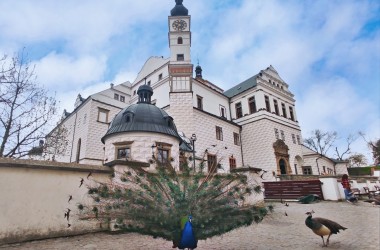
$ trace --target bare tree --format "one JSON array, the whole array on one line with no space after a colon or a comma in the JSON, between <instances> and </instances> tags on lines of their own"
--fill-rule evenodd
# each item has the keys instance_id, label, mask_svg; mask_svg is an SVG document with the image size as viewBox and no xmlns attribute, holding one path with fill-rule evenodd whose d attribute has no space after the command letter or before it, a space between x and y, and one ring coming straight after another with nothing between
<instances>
[{"instance_id":1,"label":"bare tree","mask_svg":"<svg viewBox=\"0 0 380 250\"><path fill-rule=\"evenodd\" d=\"M351 133L346 139L347 145L347 146L346 150L341 153L340 154L337 147L335 147L335 149L336 155L338 160L344 160L344 155L349 154L351 153L351 149L350 147L353 142L357 139L357 136L352 135Z\"/></svg>"},{"instance_id":2,"label":"bare tree","mask_svg":"<svg viewBox=\"0 0 380 250\"><path fill-rule=\"evenodd\" d=\"M330 149L337 138L337 132L327 132L317 129L313 131L312 132L312 136L308 138L304 139L304 142L306 146L307 146L321 155L326 156L327 153L329 149Z\"/></svg>"},{"instance_id":3,"label":"bare tree","mask_svg":"<svg viewBox=\"0 0 380 250\"><path fill-rule=\"evenodd\" d=\"M358 153L354 153L348 158L349 162L349 166L352 167L358 167L369 164L368 163L366 157L362 154Z\"/></svg>"},{"instance_id":4,"label":"bare tree","mask_svg":"<svg viewBox=\"0 0 380 250\"><path fill-rule=\"evenodd\" d=\"M59 155L63 155L66 151L69 142L68 139L68 129L63 125L58 125L57 127L46 136L46 140L44 145L43 146L43 153L44 159L48 159L54 161L55 161L57 156Z\"/></svg>"},{"instance_id":5,"label":"bare tree","mask_svg":"<svg viewBox=\"0 0 380 250\"><path fill-rule=\"evenodd\" d=\"M379 165L380 163L380 139L375 140L373 141L367 140L364 133L363 132L359 132L359 134L364 140L367 144L368 146L372 151L374 163L375 165Z\"/></svg>"},{"instance_id":6,"label":"bare tree","mask_svg":"<svg viewBox=\"0 0 380 250\"><path fill-rule=\"evenodd\" d=\"M24 56L23 51L20 55L9 58L5 56L0 60L0 157L15 157L19 158L25 156L34 145L44 138L45 130L49 124L56 112L56 102L54 97L50 97L45 89L39 86L36 82L35 67L30 65L30 62Z\"/></svg>"}]
</instances>

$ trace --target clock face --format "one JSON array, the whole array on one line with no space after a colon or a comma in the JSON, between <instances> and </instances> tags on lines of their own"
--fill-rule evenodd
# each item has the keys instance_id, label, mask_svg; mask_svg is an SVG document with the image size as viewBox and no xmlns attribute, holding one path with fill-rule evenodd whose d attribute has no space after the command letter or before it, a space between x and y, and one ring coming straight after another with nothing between
<instances>
[{"instance_id":1,"label":"clock face","mask_svg":"<svg viewBox=\"0 0 380 250\"><path fill-rule=\"evenodd\" d=\"M175 30L182 31L186 29L187 27L187 25L186 21L182 20L175 20L172 24L173 29Z\"/></svg>"}]
</instances>

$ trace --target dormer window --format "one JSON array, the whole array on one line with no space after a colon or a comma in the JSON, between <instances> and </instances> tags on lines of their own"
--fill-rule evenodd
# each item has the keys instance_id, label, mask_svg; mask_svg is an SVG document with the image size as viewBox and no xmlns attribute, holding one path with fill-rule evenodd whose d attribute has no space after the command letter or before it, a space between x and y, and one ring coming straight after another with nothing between
<instances>
[{"instance_id":1,"label":"dormer window","mask_svg":"<svg viewBox=\"0 0 380 250\"><path fill-rule=\"evenodd\" d=\"M177 44L183 44L183 38L182 37L178 37L177 42Z\"/></svg>"},{"instance_id":2,"label":"dormer window","mask_svg":"<svg viewBox=\"0 0 380 250\"><path fill-rule=\"evenodd\" d=\"M128 123L132 121L133 117L134 114L132 112L128 111L127 110L124 114L123 112L123 118L126 123Z\"/></svg>"},{"instance_id":3,"label":"dormer window","mask_svg":"<svg viewBox=\"0 0 380 250\"><path fill-rule=\"evenodd\" d=\"M115 93L114 95L114 99L117 100L119 100L119 95Z\"/></svg>"}]
</instances>

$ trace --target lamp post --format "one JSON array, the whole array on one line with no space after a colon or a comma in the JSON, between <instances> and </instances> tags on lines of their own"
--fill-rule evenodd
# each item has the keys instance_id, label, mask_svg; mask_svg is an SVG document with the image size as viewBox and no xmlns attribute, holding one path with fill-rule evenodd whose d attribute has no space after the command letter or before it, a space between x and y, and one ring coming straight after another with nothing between
<instances>
[{"instance_id":1,"label":"lamp post","mask_svg":"<svg viewBox=\"0 0 380 250\"><path fill-rule=\"evenodd\" d=\"M196 134L192 134L191 138L190 139L192 143L193 155L193 169L195 173L195 142L197 139Z\"/></svg>"}]
</instances>

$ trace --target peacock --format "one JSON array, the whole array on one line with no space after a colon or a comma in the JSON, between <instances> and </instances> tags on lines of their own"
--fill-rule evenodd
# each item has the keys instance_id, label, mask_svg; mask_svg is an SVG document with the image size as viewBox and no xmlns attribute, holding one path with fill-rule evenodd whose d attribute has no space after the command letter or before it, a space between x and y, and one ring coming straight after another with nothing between
<instances>
[{"instance_id":1,"label":"peacock","mask_svg":"<svg viewBox=\"0 0 380 250\"><path fill-rule=\"evenodd\" d=\"M113 181L104 183L100 182L89 188L88 193L93 200L92 204L79 204L80 218L84 220L99 220L111 224L114 229L127 232L134 232L168 240L173 242L174 247L195 249L198 240L204 240L233 230L237 228L250 225L255 222L259 223L273 207L246 203L246 198L253 193L261 193L261 186L255 183L249 183L246 176L240 173L216 174L214 168L207 172L203 171L201 164L199 173L185 165L181 172L177 172L171 165L167 164L162 166L158 165L155 172L149 172L142 167L134 166L122 172L114 172Z\"/></svg>"},{"instance_id":2,"label":"peacock","mask_svg":"<svg viewBox=\"0 0 380 250\"><path fill-rule=\"evenodd\" d=\"M337 223L328 219L320 218L312 218L312 213L314 213L314 211L313 211L305 213L308 215L305 221L306 226L310 228L313 232L321 237L323 241L323 246L328 246L329 242L329 238L330 238L332 234L338 234L340 230L344 230L348 228L344 227ZM327 240L325 245L324 236L328 236Z\"/></svg>"},{"instance_id":3,"label":"peacock","mask_svg":"<svg viewBox=\"0 0 380 250\"><path fill-rule=\"evenodd\" d=\"M180 249L184 249L186 248L191 249L195 249L197 246L197 240L194 233L192 223L192 217L191 215L189 216L184 216L181 220L181 235L178 247Z\"/></svg>"},{"instance_id":4,"label":"peacock","mask_svg":"<svg viewBox=\"0 0 380 250\"><path fill-rule=\"evenodd\" d=\"M303 204L307 204L311 203L315 201L319 201L320 199L319 195L315 194L311 194L309 195L303 196L299 198L298 197L298 202L299 202Z\"/></svg>"}]
</instances>

